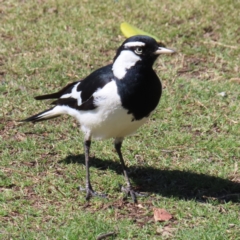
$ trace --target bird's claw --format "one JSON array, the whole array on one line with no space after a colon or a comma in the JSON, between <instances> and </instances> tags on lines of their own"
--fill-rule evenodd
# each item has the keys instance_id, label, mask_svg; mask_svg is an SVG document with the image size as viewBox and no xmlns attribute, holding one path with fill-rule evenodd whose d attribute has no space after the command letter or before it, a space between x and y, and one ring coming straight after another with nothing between
<instances>
[{"instance_id":1,"label":"bird's claw","mask_svg":"<svg viewBox=\"0 0 240 240\"><path fill-rule=\"evenodd\" d=\"M91 187L85 188L84 188L80 186L79 187L79 191L83 191L86 192L86 200L90 200L91 197L97 197L106 198L107 196L107 194L103 193L99 193L94 191Z\"/></svg>"},{"instance_id":2,"label":"bird's claw","mask_svg":"<svg viewBox=\"0 0 240 240\"><path fill-rule=\"evenodd\" d=\"M131 195L132 199L134 203L137 203L137 197L146 197L149 195L141 193L140 193L133 190L131 186L126 186L128 187L121 186L121 191L125 193L127 198L128 195Z\"/></svg>"}]
</instances>

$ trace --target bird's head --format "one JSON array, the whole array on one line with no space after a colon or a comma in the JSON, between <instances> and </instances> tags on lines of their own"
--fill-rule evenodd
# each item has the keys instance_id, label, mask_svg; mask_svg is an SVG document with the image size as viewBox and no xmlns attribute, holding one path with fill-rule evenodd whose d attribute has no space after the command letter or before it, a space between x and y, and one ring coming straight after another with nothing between
<instances>
[{"instance_id":1,"label":"bird's head","mask_svg":"<svg viewBox=\"0 0 240 240\"><path fill-rule=\"evenodd\" d=\"M160 54L169 54L174 53L174 50L168 49L163 46L163 44L157 43L156 40L151 37L142 35L136 35L125 40L122 45L118 48L116 55L114 58L113 69L114 75L120 79L122 79L125 75L128 69L129 69L134 66L137 62L141 62L143 64L141 65L152 67L153 64L157 58Z\"/></svg>"}]
</instances>

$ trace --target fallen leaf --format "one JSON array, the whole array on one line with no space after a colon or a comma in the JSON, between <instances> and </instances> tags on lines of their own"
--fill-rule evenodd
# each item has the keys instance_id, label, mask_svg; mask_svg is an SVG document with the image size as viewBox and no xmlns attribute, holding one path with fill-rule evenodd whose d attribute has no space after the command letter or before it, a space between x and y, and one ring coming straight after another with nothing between
<instances>
[{"instance_id":1,"label":"fallen leaf","mask_svg":"<svg viewBox=\"0 0 240 240\"><path fill-rule=\"evenodd\" d=\"M155 36L143 31L143 30L140 29L134 26L127 23L128 22L123 22L122 24L121 22L120 28L124 36L128 38L135 35L145 35L149 36L153 38L157 41L160 42L159 38L158 38Z\"/></svg>"},{"instance_id":2,"label":"fallen leaf","mask_svg":"<svg viewBox=\"0 0 240 240\"><path fill-rule=\"evenodd\" d=\"M157 221L166 221L170 220L173 216L168 212L164 209L155 208L153 209L154 213L154 220Z\"/></svg>"}]
</instances>

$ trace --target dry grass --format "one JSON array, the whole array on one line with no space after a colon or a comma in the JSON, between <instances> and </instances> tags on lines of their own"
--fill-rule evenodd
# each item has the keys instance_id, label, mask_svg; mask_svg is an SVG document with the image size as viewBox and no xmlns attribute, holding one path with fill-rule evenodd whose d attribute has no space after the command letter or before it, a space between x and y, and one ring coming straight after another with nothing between
<instances>
[{"instance_id":1,"label":"dry grass","mask_svg":"<svg viewBox=\"0 0 240 240\"><path fill-rule=\"evenodd\" d=\"M0 176L0 233L2 239L94 239L102 233L116 232L115 239L239 239L239 209L240 179L239 166L240 152L239 129L240 95L239 80L240 44L239 2L215 0L204 3L198 0L177 2L171 1L97 1L21 1L9 0L0 2L0 103L2 107L0 113L0 151L1 155ZM84 184L85 174L82 137L73 119L65 117L33 125L20 125L15 121L47 108L48 102L35 102L32 97L48 92L52 92L70 82L82 78L95 69L112 61L116 49L124 39L120 32L119 27L124 20L160 37L167 46L178 50L178 54L172 57L161 57L154 67L161 78L164 86L164 90L160 105L147 124L135 135L124 140L123 152L135 187L149 194L147 198L139 199L139 205L135 205L123 199L118 186L124 182L117 156L113 150L111 141L93 143L91 172L93 184L98 191L108 192L108 199L92 199L90 203L85 202L84 195L76 189L80 184ZM159 223L153 221L153 207L166 208L174 217L171 221Z\"/></svg>"}]
</instances>

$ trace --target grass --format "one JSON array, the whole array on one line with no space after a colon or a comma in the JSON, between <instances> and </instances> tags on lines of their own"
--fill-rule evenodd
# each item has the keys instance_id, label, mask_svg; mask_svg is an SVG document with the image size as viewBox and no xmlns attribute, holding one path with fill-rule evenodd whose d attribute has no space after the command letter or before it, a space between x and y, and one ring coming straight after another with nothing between
<instances>
[{"instance_id":1,"label":"grass","mask_svg":"<svg viewBox=\"0 0 240 240\"><path fill-rule=\"evenodd\" d=\"M0 174L0 239L96 239L100 234L115 231L117 235L111 239L239 239L240 223L239 207L240 197L240 179L239 166L240 152L239 127L240 74L239 1L222 0L202 1L142 1L54 1L30 1L2 0L0 6L0 105L0 151L1 155ZM123 153L130 172L133 184L141 190L149 193L149 197L139 199L139 205L135 205L128 201L123 201L118 185L124 183L117 155L113 150L112 141L93 142L91 154L92 159L91 177L96 190L108 193L108 199L92 199L88 204L76 188L85 182L85 172L83 150L83 137L73 119L65 117L42 123L20 125L15 121L46 109L49 102L34 101L33 97L47 92L51 93L68 83L82 78L97 68L111 62L117 48L124 39L118 27L124 20L159 37L167 46L179 50L176 56L162 56L153 67L162 79L164 89L162 99L157 109L148 122L134 135L126 139L123 146ZM164 208L173 215L173 219L167 222L153 222L153 207Z\"/></svg>"}]
</instances>

